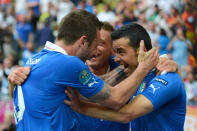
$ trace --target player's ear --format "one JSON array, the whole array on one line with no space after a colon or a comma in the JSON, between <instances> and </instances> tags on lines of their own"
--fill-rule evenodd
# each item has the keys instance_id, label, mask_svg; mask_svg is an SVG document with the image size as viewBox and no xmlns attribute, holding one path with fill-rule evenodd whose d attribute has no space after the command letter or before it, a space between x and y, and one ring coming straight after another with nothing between
<instances>
[{"instance_id":1,"label":"player's ear","mask_svg":"<svg viewBox=\"0 0 197 131\"><path fill-rule=\"evenodd\" d=\"M79 41L79 45L82 46L88 47L87 37L84 35L80 37Z\"/></svg>"}]
</instances>

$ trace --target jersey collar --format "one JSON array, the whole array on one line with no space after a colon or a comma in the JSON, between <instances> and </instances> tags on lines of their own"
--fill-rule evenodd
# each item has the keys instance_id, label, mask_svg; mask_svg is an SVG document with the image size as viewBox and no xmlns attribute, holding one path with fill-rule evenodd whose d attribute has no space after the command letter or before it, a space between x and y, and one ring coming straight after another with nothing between
<instances>
[{"instance_id":1,"label":"jersey collar","mask_svg":"<svg viewBox=\"0 0 197 131\"><path fill-rule=\"evenodd\" d=\"M44 49L51 51L54 51L59 52L65 55L67 55L67 52L59 46L55 44L48 41L47 41L45 45Z\"/></svg>"}]
</instances>

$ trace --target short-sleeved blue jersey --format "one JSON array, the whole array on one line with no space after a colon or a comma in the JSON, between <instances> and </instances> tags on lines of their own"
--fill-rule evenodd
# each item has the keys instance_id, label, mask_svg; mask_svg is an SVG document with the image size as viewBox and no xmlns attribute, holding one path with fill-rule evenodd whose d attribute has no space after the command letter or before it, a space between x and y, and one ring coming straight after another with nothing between
<instances>
[{"instance_id":1,"label":"short-sleeved blue jersey","mask_svg":"<svg viewBox=\"0 0 197 131\"><path fill-rule=\"evenodd\" d=\"M27 131L31 130L44 131L44 130L51 131L53 130L62 131L73 129L76 123L77 124L72 110L68 106L64 104L64 99L67 99L65 92L66 87L72 87L78 90L83 96L88 97L92 96L98 93L102 88L104 84L103 80L100 79L90 72L88 67L78 58L74 56L65 55L63 50L54 51L50 51L50 46L48 50L44 49L40 52L27 61L26 65L32 67L31 72L28 78L24 84L20 87L16 88L14 92L14 98L15 116L17 124L17 130L23 130Z\"/></svg>"},{"instance_id":2,"label":"short-sleeved blue jersey","mask_svg":"<svg viewBox=\"0 0 197 131\"><path fill-rule=\"evenodd\" d=\"M145 96L146 98L150 100L153 105L154 109L152 112L135 120L131 121L131 130L134 131L183 131L184 129L184 124L186 112L186 96L184 87L181 79L178 74L174 73L169 73L162 75L160 75L156 76L154 71L150 73L149 74L144 80L137 92L136 95L141 94Z\"/></svg>"},{"instance_id":3,"label":"short-sleeved blue jersey","mask_svg":"<svg viewBox=\"0 0 197 131\"><path fill-rule=\"evenodd\" d=\"M51 43L47 42L45 49L35 55L27 61L26 66L32 66L31 72L28 78L24 84L15 88L14 95L14 106L17 131L68 131L72 130L75 131L83 131L92 130L97 131L111 129L117 129L113 131L128 131L129 127L128 124L123 124L95 119L78 113L73 111L64 103L64 99L67 99L65 92L66 87L72 87L78 90L83 96L88 97L92 96L96 94L103 88L104 82L99 78L90 72L88 67L77 57L73 56L66 55L66 52L58 46Z\"/></svg>"}]
</instances>

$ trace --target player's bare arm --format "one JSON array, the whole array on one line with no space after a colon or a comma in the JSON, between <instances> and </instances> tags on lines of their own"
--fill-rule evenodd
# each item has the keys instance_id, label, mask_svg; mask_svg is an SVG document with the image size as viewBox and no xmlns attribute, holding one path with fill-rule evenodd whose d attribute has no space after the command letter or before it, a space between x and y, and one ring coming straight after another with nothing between
<instances>
[{"instance_id":1,"label":"player's bare arm","mask_svg":"<svg viewBox=\"0 0 197 131\"><path fill-rule=\"evenodd\" d=\"M133 74L128 77L128 78L117 85L113 87L108 85L109 84L105 83L104 86L100 92L94 96L89 98L89 99L93 101L98 102L112 108L118 109L129 100L130 97L136 92L137 88L142 81L143 79L149 71L151 69L156 65L158 57L158 52L155 50L157 49L153 49L148 52L147 59L139 64L137 68ZM10 94L12 94L14 88L13 84L15 79L16 83L15 81L16 84L20 84L22 83L24 79L23 77L20 77L20 73L23 72L19 69L17 70L10 75L11 86L10 87ZM141 48L141 55L143 55L144 45ZM23 79L23 80L19 79L21 81L18 81L17 77L15 76L17 76Z\"/></svg>"},{"instance_id":2,"label":"player's bare arm","mask_svg":"<svg viewBox=\"0 0 197 131\"><path fill-rule=\"evenodd\" d=\"M153 106L152 104L145 96L141 95L136 96L131 102L125 105L119 110L115 110L93 103L79 99L79 94L76 90L69 88L68 88L66 92L70 99L70 101L65 100L65 103L69 105L73 110L78 112L92 117L99 118L106 120L115 121L125 123L127 123L139 117L149 113L153 111Z\"/></svg>"},{"instance_id":3,"label":"player's bare arm","mask_svg":"<svg viewBox=\"0 0 197 131\"><path fill-rule=\"evenodd\" d=\"M11 73L9 77L10 86L9 91L12 97L12 93L14 88L14 84L18 84L19 85L24 82L30 70L30 69L27 68L27 69L20 67ZM120 92L116 90L110 89L110 87L112 87L107 84L106 83L103 89L103 90L96 95L89 99L92 100L103 103L102 101L106 102L108 106L108 103L108 102L104 101L108 99L109 101L109 103L111 103L109 98L111 93L114 94L119 94ZM123 97L125 96L125 98L121 99L123 100L119 99L121 97L121 95L118 96L120 96L115 98L111 97L114 102L114 104L113 105L113 101L111 105L109 105L110 107L112 106L116 107L116 105L118 105L117 108L121 107L119 106L121 105L127 102L127 101L130 96L130 95L123 95ZM119 68L119 69L116 69L114 75L112 72L111 77L112 78L116 78L116 79L117 80L114 79L111 84L115 84L113 83L118 81L115 81L118 80L117 78L120 78L121 80L122 76L121 78L120 76L124 74L122 73L123 68ZM138 77L135 77L135 75L132 77L135 78L137 78L137 79L133 79L134 83L137 81L138 83L135 84L139 84L138 80ZM165 62L159 62L164 65L167 65L164 63L169 63L164 61ZM136 90L131 90L133 94ZM140 72L144 69L142 69L138 71ZM110 77L106 77L108 78L109 81L110 79ZM173 67L175 66L171 66L168 68ZM120 70L122 74L120 75ZM116 93L114 93L110 92L112 91ZM113 95L113 96L117 96L119 95ZM166 68L162 68L165 69L166 71ZM124 86L124 85L125 84L121 85ZM121 87L120 85L119 88ZM123 91L126 92L128 91ZM172 61L171 63L173 63ZM119 77L117 77L118 75ZM168 65L170 64L167 64ZM101 96L103 97L100 97Z\"/></svg>"},{"instance_id":4,"label":"player's bare arm","mask_svg":"<svg viewBox=\"0 0 197 131\"><path fill-rule=\"evenodd\" d=\"M145 59L139 63L139 64L135 71L126 79L115 86L113 87L106 84L104 86L100 92L94 96L89 98L89 99L94 101L96 100L100 100L95 102L97 102L103 105L114 109L118 109L128 101L131 96L135 93L143 79L148 73L149 71L150 70L155 67L158 62L158 51L154 48L147 52L146 59ZM145 54L144 50L144 46L143 41L140 45L140 49L139 56L140 57ZM109 92L104 92L107 90ZM106 97L107 96L109 97ZM100 101L101 100L103 101Z\"/></svg>"}]
</instances>

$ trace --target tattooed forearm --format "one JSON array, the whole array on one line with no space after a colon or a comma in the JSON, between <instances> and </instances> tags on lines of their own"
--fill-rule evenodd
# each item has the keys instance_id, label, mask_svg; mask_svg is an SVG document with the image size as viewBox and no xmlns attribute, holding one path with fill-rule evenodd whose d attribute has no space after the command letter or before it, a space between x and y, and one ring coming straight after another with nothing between
<instances>
[{"instance_id":1,"label":"tattooed forearm","mask_svg":"<svg viewBox=\"0 0 197 131\"><path fill-rule=\"evenodd\" d=\"M111 94L109 85L105 83L104 86L101 91L97 94L89 98L90 101L96 102L100 102L106 100L110 97Z\"/></svg>"}]
</instances>

